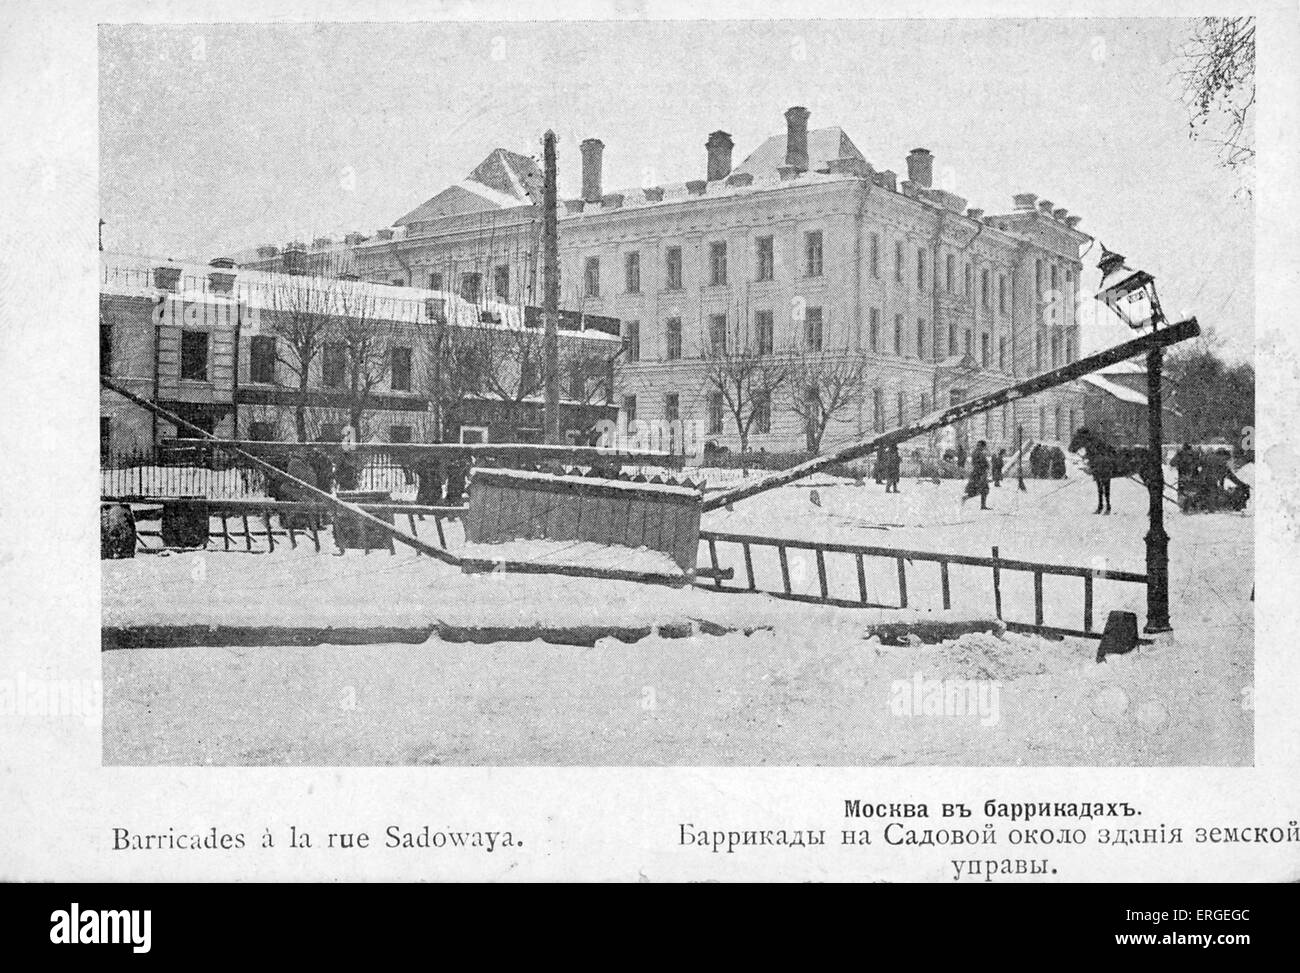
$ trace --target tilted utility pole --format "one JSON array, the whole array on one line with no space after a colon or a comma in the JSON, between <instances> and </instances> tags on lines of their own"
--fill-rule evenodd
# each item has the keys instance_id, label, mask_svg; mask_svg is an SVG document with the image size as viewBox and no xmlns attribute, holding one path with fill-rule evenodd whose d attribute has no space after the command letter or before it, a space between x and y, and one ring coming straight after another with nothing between
<instances>
[{"instance_id":1,"label":"tilted utility pole","mask_svg":"<svg viewBox=\"0 0 1300 973\"><path fill-rule=\"evenodd\" d=\"M543 215L543 278L544 366L544 423L546 444L560 443L559 406L558 306L559 302L557 204L557 171L555 133L548 130L543 138L544 172Z\"/></svg>"}]
</instances>

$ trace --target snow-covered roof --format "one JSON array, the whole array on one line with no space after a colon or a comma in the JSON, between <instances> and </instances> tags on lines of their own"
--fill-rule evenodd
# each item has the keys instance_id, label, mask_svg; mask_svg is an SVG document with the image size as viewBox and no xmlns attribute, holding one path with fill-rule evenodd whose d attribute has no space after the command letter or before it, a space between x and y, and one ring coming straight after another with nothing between
<instances>
[{"instance_id":1,"label":"snow-covered roof","mask_svg":"<svg viewBox=\"0 0 1300 973\"><path fill-rule=\"evenodd\" d=\"M140 256L105 253L101 255L101 293L138 296L166 303L229 305L238 302L251 312L250 332L255 331L260 312L305 306L309 293L320 295L309 299L324 314L343 314L363 310L368 318L415 324L429 324L429 301L440 302L439 310L453 326L464 328L525 328L525 310L521 306L491 300L467 301L457 293L339 278L275 273L239 268L227 269ZM164 265L181 271L176 290L156 288L153 270ZM585 339L619 343L621 338L593 328L576 331L565 328L562 335L579 335ZM233 289L227 293L212 289L210 274L224 274L234 278Z\"/></svg>"},{"instance_id":2,"label":"snow-covered roof","mask_svg":"<svg viewBox=\"0 0 1300 973\"><path fill-rule=\"evenodd\" d=\"M1144 394L1117 383L1110 381L1101 374L1094 373L1082 377L1082 381L1086 382L1098 389L1124 402L1145 407L1148 400Z\"/></svg>"},{"instance_id":3,"label":"snow-covered roof","mask_svg":"<svg viewBox=\"0 0 1300 973\"><path fill-rule=\"evenodd\" d=\"M853 159L865 162L865 158L841 128L837 126L807 131L808 168L813 171L825 168L833 161L839 159ZM756 178L776 178L780 167L786 166L787 134L782 133L768 138L735 168L733 172L749 174Z\"/></svg>"},{"instance_id":4,"label":"snow-covered roof","mask_svg":"<svg viewBox=\"0 0 1300 973\"><path fill-rule=\"evenodd\" d=\"M1144 366L1135 361L1130 359L1113 364L1099 370L1096 374L1103 375L1138 374L1145 374L1146 370Z\"/></svg>"},{"instance_id":5,"label":"snow-covered roof","mask_svg":"<svg viewBox=\"0 0 1300 973\"><path fill-rule=\"evenodd\" d=\"M393 226L407 226L463 213L532 205L540 200L542 177L536 162L529 157L497 147L463 180L443 190L395 222Z\"/></svg>"}]
</instances>

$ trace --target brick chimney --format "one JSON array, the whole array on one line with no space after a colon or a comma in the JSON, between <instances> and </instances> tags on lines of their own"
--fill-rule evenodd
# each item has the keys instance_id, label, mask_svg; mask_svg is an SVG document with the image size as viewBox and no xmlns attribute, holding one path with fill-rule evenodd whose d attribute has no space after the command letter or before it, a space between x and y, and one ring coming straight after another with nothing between
<instances>
[{"instance_id":1,"label":"brick chimney","mask_svg":"<svg viewBox=\"0 0 1300 973\"><path fill-rule=\"evenodd\" d=\"M1060 207L1062 208L1056 208L1053 212L1053 218L1059 221L1064 222L1069 214L1067 208Z\"/></svg>"},{"instance_id":2,"label":"brick chimney","mask_svg":"<svg viewBox=\"0 0 1300 973\"><path fill-rule=\"evenodd\" d=\"M1053 211L1054 205L1052 201L1045 199L1043 199L1038 202L1038 210L1045 215L1050 217Z\"/></svg>"},{"instance_id":3,"label":"brick chimney","mask_svg":"<svg viewBox=\"0 0 1300 973\"><path fill-rule=\"evenodd\" d=\"M226 256L212 259L208 265L212 268L208 275L212 293L219 294L229 294L233 292L236 275L233 271L235 262L233 258Z\"/></svg>"},{"instance_id":4,"label":"brick chimney","mask_svg":"<svg viewBox=\"0 0 1300 973\"><path fill-rule=\"evenodd\" d=\"M922 188L932 188L933 155L926 148L914 148L907 156L908 181Z\"/></svg>"},{"instance_id":5,"label":"brick chimney","mask_svg":"<svg viewBox=\"0 0 1300 973\"><path fill-rule=\"evenodd\" d=\"M806 171L809 167L807 136L807 124L810 112L805 108L798 105L788 109L784 114L787 124L787 144L785 166L798 171Z\"/></svg>"},{"instance_id":6,"label":"brick chimney","mask_svg":"<svg viewBox=\"0 0 1300 973\"><path fill-rule=\"evenodd\" d=\"M1035 193L1021 193L1013 196L1014 206L1016 210L1031 211L1035 208L1037 197Z\"/></svg>"},{"instance_id":7,"label":"brick chimney","mask_svg":"<svg viewBox=\"0 0 1300 973\"><path fill-rule=\"evenodd\" d=\"M731 136L724 131L719 130L710 134L706 143L707 159L707 181L725 180L731 171L733 143Z\"/></svg>"},{"instance_id":8,"label":"brick chimney","mask_svg":"<svg viewBox=\"0 0 1300 973\"><path fill-rule=\"evenodd\" d=\"M602 159L604 144L598 139L585 139L580 146L582 161L582 199L587 202L598 203L602 197Z\"/></svg>"},{"instance_id":9,"label":"brick chimney","mask_svg":"<svg viewBox=\"0 0 1300 973\"><path fill-rule=\"evenodd\" d=\"M306 274L306 245L300 241L292 241L285 246L282 252L282 264L284 272L296 275Z\"/></svg>"},{"instance_id":10,"label":"brick chimney","mask_svg":"<svg viewBox=\"0 0 1300 973\"><path fill-rule=\"evenodd\" d=\"M183 269L177 266L165 266L154 267L154 285L158 290L177 291Z\"/></svg>"}]
</instances>

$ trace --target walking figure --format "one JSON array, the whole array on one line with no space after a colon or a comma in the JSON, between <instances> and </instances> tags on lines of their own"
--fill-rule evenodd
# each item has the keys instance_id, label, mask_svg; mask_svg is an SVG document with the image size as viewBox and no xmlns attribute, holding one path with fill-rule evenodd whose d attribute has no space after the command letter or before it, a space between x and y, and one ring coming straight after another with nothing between
<instances>
[{"instance_id":1,"label":"walking figure","mask_svg":"<svg viewBox=\"0 0 1300 973\"><path fill-rule=\"evenodd\" d=\"M971 456L971 473L967 481L963 501L979 496L981 503L980 509L985 510L989 509L987 502L989 491L988 477L990 464L985 441L979 440Z\"/></svg>"},{"instance_id":2,"label":"walking figure","mask_svg":"<svg viewBox=\"0 0 1300 973\"><path fill-rule=\"evenodd\" d=\"M1004 463L1004 448L999 448L993 455L991 459L991 473L993 486L1000 487L1001 483Z\"/></svg>"},{"instance_id":3,"label":"walking figure","mask_svg":"<svg viewBox=\"0 0 1300 973\"><path fill-rule=\"evenodd\" d=\"M885 484L887 493L899 493L898 489L901 470L901 457L897 445L891 445L883 451L882 459Z\"/></svg>"}]
</instances>

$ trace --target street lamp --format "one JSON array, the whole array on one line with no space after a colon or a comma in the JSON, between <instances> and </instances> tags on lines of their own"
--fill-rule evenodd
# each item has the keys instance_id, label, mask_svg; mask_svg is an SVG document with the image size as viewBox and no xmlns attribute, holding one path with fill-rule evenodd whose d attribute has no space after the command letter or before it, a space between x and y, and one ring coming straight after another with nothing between
<instances>
[{"instance_id":1,"label":"street lamp","mask_svg":"<svg viewBox=\"0 0 1300 973\"><path fill-rule=\"evenodd\" d=\"M1125 257L1121 254L1107 250L1103 243L1101 258L1098 265L1103 277L1095 298L1114 311L1134 330L1149 328L1153 330L1167 323L1160 305L1153 276L1144 270L1135 270L1125 265Z\"/></svg>"},{"instance_id":2,"label":"street lamp","mask_svg":"<svg viewBox=\"0 0 1300 973\"><path fill-rule=\"evenodd\" d=\"M1163 514L1164 491L1163 460L1162 399L1161 379L1163 348L1157 345L1147 353L1148 449L1148 467L1144 478L1148 492L1149 529L1146 536L1147 616L1144 631L1152 634L1171 631L1168 603L1168 535L1164 529ZM1159 302L1153 276L1148 272L1127 267L1123 255L1108 250L1103 246L1099 267L1103 275L1096 299L1114 311L1134 330L1157 329L1167 323Z\"/></svg>"}]
</instances>

